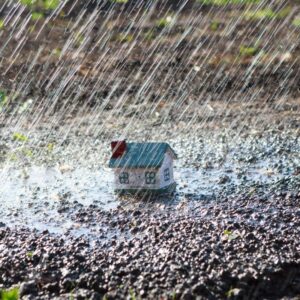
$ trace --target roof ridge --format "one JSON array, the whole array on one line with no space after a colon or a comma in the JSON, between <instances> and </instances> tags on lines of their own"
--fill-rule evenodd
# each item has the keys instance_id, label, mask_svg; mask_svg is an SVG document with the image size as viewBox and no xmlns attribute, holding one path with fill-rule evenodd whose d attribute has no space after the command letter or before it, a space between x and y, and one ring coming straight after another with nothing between
<instances>
[{"instance_id":1,"label":"roof ridge","mask_svg":"<svg viewBox=\"0 0 300 300\"><path fill-rule=\"evenodd\" d=\"M169 148L173 153L176 158L176 154L169 144L166 142L128 142L127 144L128 146L125 151L125 152L121 157L117 158L111 158L109 162L109 166L113 168L123 167L134 168L144 168L149 167L149 168L153 167L155 168L160 167L163 161L165 153Z\"/></svg>"},{"instance_id":2,"label":"roof ridge","mask_svg":"<svg viewBox=\"0 0 300 300\"><path fill-rule=\"evenodd\" d=\"M167 142L126 142L126 144L164 144L169 145Z\"/></svg>"}]
</instances>

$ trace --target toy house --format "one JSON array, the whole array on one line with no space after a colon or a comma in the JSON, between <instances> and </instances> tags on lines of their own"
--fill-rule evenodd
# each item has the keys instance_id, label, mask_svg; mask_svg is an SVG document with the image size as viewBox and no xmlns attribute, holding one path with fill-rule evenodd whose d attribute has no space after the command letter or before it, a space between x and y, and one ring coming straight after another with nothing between
<instances>
[{"instance_id":1,"label":"toy house","mask_svg":"<svg viewBox=\"0 0 300 300\"><path fill-rule=\"evenodd\" d=\"M117 193L124 194L151 193L158 194L172 193L175 189L176 185L173 175L173 160L177 158L176 154L169 144L165 143L128 143L125 141L115 141L111 143L112 155L109 162L109 167L114 169L115 181L115 190Z\"/></svg>"}]
</instances>

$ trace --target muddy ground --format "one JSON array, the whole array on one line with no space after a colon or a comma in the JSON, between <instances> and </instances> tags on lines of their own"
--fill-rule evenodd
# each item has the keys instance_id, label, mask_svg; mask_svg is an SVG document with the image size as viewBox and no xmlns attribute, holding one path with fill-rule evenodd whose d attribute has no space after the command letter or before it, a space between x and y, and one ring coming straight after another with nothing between
<instances>
[{"instance_id":1,"label":"muddy ground","mask_svg":"<svg viewBox=\"0 0 300 300\"><path fill-rule=\"evenodd\" d=\"M141 12L136 8L130 13L117 6L108 18L104 10L92 16L86 27L82 27L94 11L91 6L79 22L80 12L24 23L28 10L19 18L12 18L0 32L4 44L1 49L1 95L0 110L0 290L18 287L22 299L226 299L297 299L300 295L300 204L300 136L299 27L292 25L299 12L299 3L286 2L290 12L260 19L240 17L254 8L243 5L219 6L191 4L177 15L174 27L162 26L158 21L179 11L166 8L153 10L146 22L141 24L137 20ZM168 141L179 155L174 167L178 188L172 198L144 199L120 198L113 194L112 173L107 167L110 140L120 136L139 141ZM283 12L283 4L267 2L274 12Z\"/></svg>"},{"instance_id":2,"label":"muddy ground","mask_svg":"<svg viewBox=\"0 0 300 300\"><path fill-rule=\"evenodd\" d=\"M1 48L2 89L8 94L1 118L12 123L19 119L11 116L32 108L35 113L25 120L34 125L42 118L49 122L49 116L58 115L61 123L72 116L111 110L113 119L124 115L139 118L147 118L159 112L163 120L186 121L192 120L206 124L207 120L219 118L223 121L228 118L230 122L236 118L244 118L243 113L257 121L257 109L261 120L265 121L265 114L269 115L269 110L280 113L280 118L285 117L287 111L292 122L299 103L299 27L292 25L299 13L299 5L295 2L286 2L284 6L272 1L260 6L203 6L196 2L190 9L155 9L154 5L147 9L136 7L131 13L123 12L121 4L110 14L105 10L93 11L94 15L85 10L78 10L76 16L46 16L39 20L27 22L22 18L11 19L0 32L2 40L7 41ZM275 15L271 18L262 13L269 10ZM27 20L31 12L25 11L22 16ZM173 22L170 26L166 20L169 16ZM256 10L261 11L262 17L255 15ZM147 17L141 18L142 11ZM20 103L25 103L25 107L20 107ZM122 106L118 101L122 100Z\"/></svg>"}]
</instances>

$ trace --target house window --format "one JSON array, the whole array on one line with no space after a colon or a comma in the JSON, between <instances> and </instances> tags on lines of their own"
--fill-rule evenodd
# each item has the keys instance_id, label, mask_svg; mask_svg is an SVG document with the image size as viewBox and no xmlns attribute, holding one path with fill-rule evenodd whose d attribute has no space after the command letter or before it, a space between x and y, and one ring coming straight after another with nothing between
<instances>
[{"instance_id":1,"label":"house window","mask_svg":"<svg viewBox=\"0 0 300 300\"><path fill-rule=\"evenodd\" d=\"M165 181L169 181L170 179L170 172L169 168L166 168L164 171L164 177Z\"/></svg>"},{"instance_id":2,"label":"house window","mask_svg":"<svg viewBox=\"0 0 300 300\"><path fill-rule=\"evenodd\" d=\"M145 172L145 180L146 184L155 184L156 182L156 173L154 172Z\"/></svg>"},{"instance_id":3,"label":"house window","mask_svg":"<svg viewBox=\"0 0 300 300\"><path fill-rule=\"evenodd\" d=\"M119 174L119 180L121 184L129 184L129 174L127 172L123 172Z\"/></svg>"}]
</instances>

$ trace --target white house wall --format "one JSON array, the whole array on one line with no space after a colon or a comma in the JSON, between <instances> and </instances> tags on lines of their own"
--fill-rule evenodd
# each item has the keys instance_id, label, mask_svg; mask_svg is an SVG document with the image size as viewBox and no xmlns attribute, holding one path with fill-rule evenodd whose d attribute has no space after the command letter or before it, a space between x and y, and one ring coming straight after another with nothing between
<instances>
[{"instance_id":1,"label":"white house wall","mask_svg":"<svg viewBox=\"0 0 300 300\"><path fill-rule=\"evenodd\" d=\"M171 184L172 183L174 183L173 166L173 160L172 156L169 151L167 151L161 167L159 171L160 187L161 188L163 188ZM170 176L170 180L166 181L165 182L164 174L164 170L167 168L169 168Z\"/></svg>"},{"instance_id":2,"label":"white house wall","mask_svg":"<svg viewBox=\"0 0 300 300\"><path fill-rule=\"evenodd\" d=\"M116 189L144 189L142 188L149 189L156 189L160 188L160 182L159 169L131 169L133 168L128 169L124 168L124 169L119 168L121 169L115 169L115 185ZM154 184L146 184L145 181L145 171L150 172L152 172L150 171L156 172L156 183ZM119 174L123 172L127 172L129 175L129 184L121 184L119 180Z\"/></svg>"},{"instance_id":3,"label":"white house wall","mask_svg":"<svg viewBox=\"0 0 300 300\"><path fill-rule=\"evenodd\" d=\"M174 183L173 166L173 156L170 151L167 151L164 158L162 165L160 169L150 168L142 169L122 168L114 169L115 175L115 188L118 189L158 189L163 188L173 183ZM145 172L156 172L156 179L155 184L146 184L145 179ZM119 174L126 171L129 175L129 184L124 184L120 183ZM164 177L164 170L169 167L170 176L170 180L166 181Z\"/></svg>"}]
</instances>

